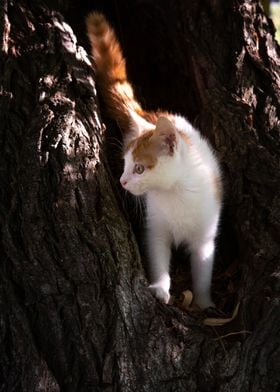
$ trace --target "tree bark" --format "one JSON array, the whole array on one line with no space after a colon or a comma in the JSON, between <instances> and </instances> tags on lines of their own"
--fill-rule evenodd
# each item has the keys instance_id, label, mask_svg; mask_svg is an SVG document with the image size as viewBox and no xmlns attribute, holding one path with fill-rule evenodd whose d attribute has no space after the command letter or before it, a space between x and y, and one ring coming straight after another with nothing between
<instances>
[{"instance_id":1,"label":"tree bark","mask_svg":"<svg viewBox=\"0 0 280 392\"><path fill-rule=\"evenodd\" d=\"M108 122L105 132L100 116L93 71L85 51L77 45L75 35L63 19L64 15L86 48L83 18L89 7L88 2L21 1L5 1L1 13L1 79L0 124L1 241L0 385L2 391L82 391L278 391L280 382L279 242L280 224L279 154L280 114L279 49L273 37L273 28L257 1L224 0L187 2L149 1L140 0L96 3L107 15L118 32L127 58L129 72L139 97L149 109L160 108L182 113L190 118L213 143L222 164L225 186L225 203L219 243L218 266L214 278L214 294L219 308L232 309L237 302L241 303L237 319L221 329L204 326L199 319L175 307L160 304L148 292L137 244L128 215L123 209L122 197L115 184L106 134L112 135L114 125ZM237 265L237 273L232 277L230 271Z\"/></svg>"}]
</instances>

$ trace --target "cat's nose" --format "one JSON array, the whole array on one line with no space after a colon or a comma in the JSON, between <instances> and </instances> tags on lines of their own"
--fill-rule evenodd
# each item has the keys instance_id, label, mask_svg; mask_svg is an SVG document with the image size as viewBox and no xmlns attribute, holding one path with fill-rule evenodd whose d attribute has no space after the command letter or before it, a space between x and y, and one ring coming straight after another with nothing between
<instances>
[{"instance_id":1,"label":"cat's nose","mask_svg":"<svg viewBox=\"0 0 280 392\"><path fill-rule=\"evenodd\" d=\"M127 180L122 178L120 180L122 186L125 187L127 183Z\"/></svg>"}]
</instances>

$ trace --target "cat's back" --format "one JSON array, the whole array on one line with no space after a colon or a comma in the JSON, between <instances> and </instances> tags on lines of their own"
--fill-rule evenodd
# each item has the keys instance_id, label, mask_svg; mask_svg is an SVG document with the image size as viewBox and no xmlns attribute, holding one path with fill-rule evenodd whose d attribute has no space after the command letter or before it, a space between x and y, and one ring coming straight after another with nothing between
<instances>
[{"instance_id":1,"label":"cat's back","mask_svg":"<svg viewBox=\"0 0 280 392\"><path fill-rule=\"evenodd\" d=\"M188 156L190 156L194 163L199 163L206 165L207 170L217 177L217 175L220 179L220 170L219 166L218 161L212 148L209 143L201 134L198 130L194 127L183 117L178 115L174 115L173 118L174 123L177 129L179 129L181 133L187 136L189 140L188 149Z\"/></svg>"}]
</instances>

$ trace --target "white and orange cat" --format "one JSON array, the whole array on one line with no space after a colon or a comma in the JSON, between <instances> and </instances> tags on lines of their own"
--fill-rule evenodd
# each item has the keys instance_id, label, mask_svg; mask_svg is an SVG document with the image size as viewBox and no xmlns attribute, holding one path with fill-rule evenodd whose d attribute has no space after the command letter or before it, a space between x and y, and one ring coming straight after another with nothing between
<instances>
[{"instance_id":1,"label":"white and orange cat","mask_svg":"<svg viewBox=\"0 0 280 392\"><path fill-rule=\"evenodd\" d=\"M171 254L171 245L187 244L191 253L191 264L193 288L196 303L203 309L214 305L211 299L211 281L215 248L215 241L221 208L222 198L221 176L219 166L212 150L208 143L192 125L182 116L159 112L155 113L144 111L134 97L132 88L127 80L125 60L114 32L102 14L93 12L87 19L87 29L92 48L98 84L109 114L119 123L124 135L124 170L120 180L122 187L135 195L143 195L146 201L147 235L150 276L151 283L149 287L154 296L164 303L168 303L170 296L170 278L169 269Z\"/></svg>"}]
</instances>

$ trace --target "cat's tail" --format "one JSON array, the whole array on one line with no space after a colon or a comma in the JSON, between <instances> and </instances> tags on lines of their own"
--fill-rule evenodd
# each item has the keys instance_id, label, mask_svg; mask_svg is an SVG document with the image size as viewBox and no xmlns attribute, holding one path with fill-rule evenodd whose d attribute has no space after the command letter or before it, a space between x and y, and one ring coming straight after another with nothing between
<instances>
[{"instance_id":1,"label":"cat's tail","mask_svg":"<svg viewBox=\"0 0 280 392\"><path fill-rule=\"evenodd\" d=\"M125 135L132 132L140 133L151 126L150 122L146 121L145 117L148 115L141 107L135 98L131 84L127 81L126 62L123 56L121 48L114 31L105 18L103 14L96 12L89 14L86 20L87 30L92 49L92 54L96 68L96 75L99 88L109 114L112 117L117 121L122 130Z\"/></svg>"}]
</instances>

